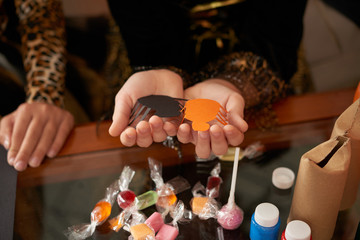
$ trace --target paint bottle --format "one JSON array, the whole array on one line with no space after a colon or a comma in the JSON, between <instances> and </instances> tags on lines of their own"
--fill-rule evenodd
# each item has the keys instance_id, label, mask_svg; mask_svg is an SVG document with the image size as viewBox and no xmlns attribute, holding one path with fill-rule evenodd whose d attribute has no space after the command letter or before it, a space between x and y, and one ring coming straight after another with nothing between
<instances>
[{"instance_id":1,"label":"paint bottle","mask_svg":"<svg viewBox=\"0 0 360 240\"><path fill-rule=\"evenodd\" d=\"M286 228L282 234L281 239L282 240L311 240L311 229L309 225L305 222L300 220L293 220L287 224Z\"/></svg>"},{"instance_id":2,"label":"paint bottle","mask_svg":"<svg viewBox=\"0 0 360 240\"><path fill-rule=\"evenodd\" d=\"M255 211L252 216L251 220L250 231L250 240L276 240L278 239L280 223L279 212L278 208L274 205L270 203L261 203L256 207Z\"/></svg>"}]
</instances>

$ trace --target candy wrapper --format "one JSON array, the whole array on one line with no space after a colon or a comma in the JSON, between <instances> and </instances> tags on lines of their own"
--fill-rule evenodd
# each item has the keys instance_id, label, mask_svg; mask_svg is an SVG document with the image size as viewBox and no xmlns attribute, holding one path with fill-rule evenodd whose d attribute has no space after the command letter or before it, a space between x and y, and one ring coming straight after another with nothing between
<instances>
[{"instance_id":1,"label":"candy wrapper","mask_svg":"<svg viewBox=\"0 0 360 240\"><path fill-rule=\"evenodd\" d=\"M126 166L123 170L121 176L120 174L119 183L119 192L117 196L117 202L120 208L125 210L126 209L134 205L136 196L134 192L128 189L129 185L132 180L134 175L135 175L135 171L130 168L131 167ZM110 227L115 231L119 231L124 225L125 223L130 217L132 213L131 211L122 211L120 214L113 218L109 220Z\"/></svg>"},{"instance_id":2,"label":"candy wrapper","mask_svg":"<svg viewBox=\"0 0 360 240\"><path fill-rule=\"evenodd\" d=\"M219 205L217 201L216 200L205 195L205 187L199 182L197 182L194 186L192 190L193 197L190 202L193 214L197 215L200 219L205 220L209 219L210 218L216 218L217 213L219 209Z\"/></svg>"},{"instance_id":3,"label":"candy wrapper","mask_svg":"<svg viewBox=\"0 0 360 240\"><path fill-rule=\"evenodd\" d=\"M82 224L69 227L65 232L65 234L69 240L73 240L84 239L90 237L94 232L97 226L102 224L110 215L112 206L119 191L119 179L112 183L106 190L105 197L96 204L92 211L90 215L90 224Z\"/></svg>"},{"instance_id":4,"label":"candy wrapper","mask_svg":"<svg viewBox=\"0 0 360 240\"><path fill-rule=\"evenodd\" d=\"M150 190L150 191L144 193L136 197L135 196L134 204L130 204L125 208L123 208L123 210L120 214L113 218L109 220L110 228L116 232L126 225L126 224L134 214L137 214L137 211L142 210L155 204L156 204L158 197L157 193L154 191ZM123 203L123 201L120 202Z\"/></svg>"},{"instance_id":5,"label":"candy wrapper","mask_svg":"<svg viewBox=\"0 0 360 240\"><path fill-rule=\"evenodd\" d=\"M156 186L156 191L158 195L158 199L156 203L157 210L165 216L175 204L177 200L176 194L184 191L190 188L190 185L187 180L182 177L178 176L170 180L165 184L162 177L162 167L161 163L149 157L148 161L151 174L150 175Z\"/></svg>"},{"instance_id":6,"label":"candy wrapper","mask_svg":"<svg viewBox=\"0 0 360 240\"><path fill-rule=\"evenodd\" d=\"M120 208L124 209L128 207L134 203L135 199L136 196L134 192L128 189L129 185L133 178L135 174L135 171L131 169L132 168L126 166L123 170L119 180L119 188L120 192L117 196L117 202Z\"/></svg>"},{"instance_id":7,"label":"candy wrapper","mask_svg":"<svg viewBox=\"0 0 360 240\"><path fill-rule=\"evenodd\" d=\"M217 198L219 195L220 186L222 182L222 178L219 175L221 170L221 166L219 162L213 169L210 174L212 175L208 177L206 189L206 195L209 197L213 198Z\"/></svg>"},{"instance_id":8,"label":"candy wrapper","mask_svg":"<svg viewBox=\"0 0 360 240\"><path fill-rule=\"evenodd\" d=\"M265 147L261 142L257 141L247 146L244 150L240 150L239 156L239 160L241 160L244 158L246 158L250 160L256 158L260 156L264 153L265 149ZM219 158L224 161L233 161L236 148L234 147L230 147L225 155L221 155Z\"/></svg>"},{"instance_id":9,"label":"candy wrapper","mask_svg":"<svg viewBox=\"0 0 360 240\"><path fill-rule=\"evenodd\" d=\"M192 216L191 212L185 209L184 203L180 200L179 200L176 205L171 211L170 214L173 219L171 223L169 224L162 224L162 225L159 229L158 233L156 235L156 240L173 240L178 236L179 232L178 223L186 223L190 221L192 217Z\"/></svg>"},{"instance_id":10,"label":"candy wrapper","mask_svg":"<svg viewBox=\"0 0 360 240\"><path fill-rule=\"evenodd\" d=\"M150 190L140 195L135 198L135 203L138 210L142 210L153 205L155 205L158 200L158 195L156 191Z\"/></svg>"},{"instance_id":11,"label":"candy wrapper","mask_svg":"<svg viewBox=\"0 0 360 240\"><path fill-rule=\"evenodd\" d=\"M162 219L161 214L157 213L161 216L159 221L158 215L152 215L150 220L145 218L147 217L146 216L139 212L135 210L133 212L131 221L128 221L128 226L124 227L124 229L130 232L129 240L155 240L155 233L156 233L154 229L160 228L163 223Z\"/></svg>"}]
</instances>

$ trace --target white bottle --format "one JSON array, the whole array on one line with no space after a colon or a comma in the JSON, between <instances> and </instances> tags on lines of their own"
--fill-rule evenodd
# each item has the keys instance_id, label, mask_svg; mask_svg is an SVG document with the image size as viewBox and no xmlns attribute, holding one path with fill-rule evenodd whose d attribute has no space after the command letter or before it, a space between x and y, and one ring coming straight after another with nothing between
<instances>
[{"instance_id":1,"label":"white bottle","mask_svg":"<svg viewBox=\"0 0 360 240\"><path fill-rule=\"evenodd\" d=\"M311 229L309 225L303 221L299 220L293 220L287 224L286 228L283 233L281 239L282 240L311 240Z\"/></svg>"}]
</instances>

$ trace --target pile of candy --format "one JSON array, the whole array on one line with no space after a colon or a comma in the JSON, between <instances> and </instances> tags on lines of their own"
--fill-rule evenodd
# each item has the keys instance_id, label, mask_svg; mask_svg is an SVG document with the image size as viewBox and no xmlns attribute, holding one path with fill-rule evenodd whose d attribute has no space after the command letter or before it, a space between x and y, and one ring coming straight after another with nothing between
<instances>
[{"instance_id":1,"label":"pile of candy","mask_svg":"<svg viewBox=\"0 0 360 240\"><path fill-rule=\"evenodd\" d=\"M132 180L135 173L129 166L125 166L119 178L106 189L105 197L96 204L90 214L90 223L81 224L69 227L64 234L71 240L89 238L94 232L96 227L107 221L111 229L117 232L122 229L130 234L129 239L140 240L149 240L153 239L162 240L173 240L178 236L179 232L178 224L190 222L195 215L204 220L211 218L218 218L221 213L219 210L220 204L216 199L219 195L219 191L222 180L220 176L220 162L213 168L208 179L206 187L202 186L200 182L194 185L192 191L193 197L190 203L192 211L186 209L184 203L175 196L191 187L187 180L180 176L178 176L165 183L162 177L162 167L161 163L153 159L149 158L150 177L155 184L155 189L144 193L138 196L129 189L129 185ZM224 226L220 220L219 224L228 229L235 229L242 223L242 211L238 212L237 207L236 213L231 215L235 218L236 226ZM148 217L140 211L155 204L157 211ZM115 200L122 211L113 218L109 219ZM172 221L167 223L164 222L168 215L171 217Z\"/></svg>"}]
</instances>

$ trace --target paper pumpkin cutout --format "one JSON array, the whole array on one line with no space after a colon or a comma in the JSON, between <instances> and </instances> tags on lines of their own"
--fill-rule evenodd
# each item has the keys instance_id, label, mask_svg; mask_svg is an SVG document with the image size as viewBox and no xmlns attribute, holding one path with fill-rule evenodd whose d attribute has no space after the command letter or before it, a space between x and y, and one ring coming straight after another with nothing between
<instances>
[{"instance_id":1,"label":"paper pumpkin cutout","mask_svg":"<svg viewBox=\"0 0 360 240\"><path fill-rule=\"evenodd\" d=\"M148 96L142 97L138 99L131 113L129 125L130 125L136 120L140 117L139 122L145 119L145 117L149 115L151 111L155 112L152 114L161 117L176 117L181 114L181 110L183 106L180 101L185 101L185 99L175 98L169 96L161 95L150 95Z\"/></svg>"},{"instance_id":2,"label":"paper pumpkin cutout","mask_svg":"<svg viewBox=\"0 0 360 240\"><path fill-rule=\"evenodd\" d=\"M227 125L227 116L226 118L227 110L223 107L216 101L208 99L193 99L187 101L182 111L184 111L183 121L185 118L192 121L192 126L193 130L198 131L204 131L208 130L210 126L209 122L215 119L223 125Z\"/></svg>"}]
</instances>

